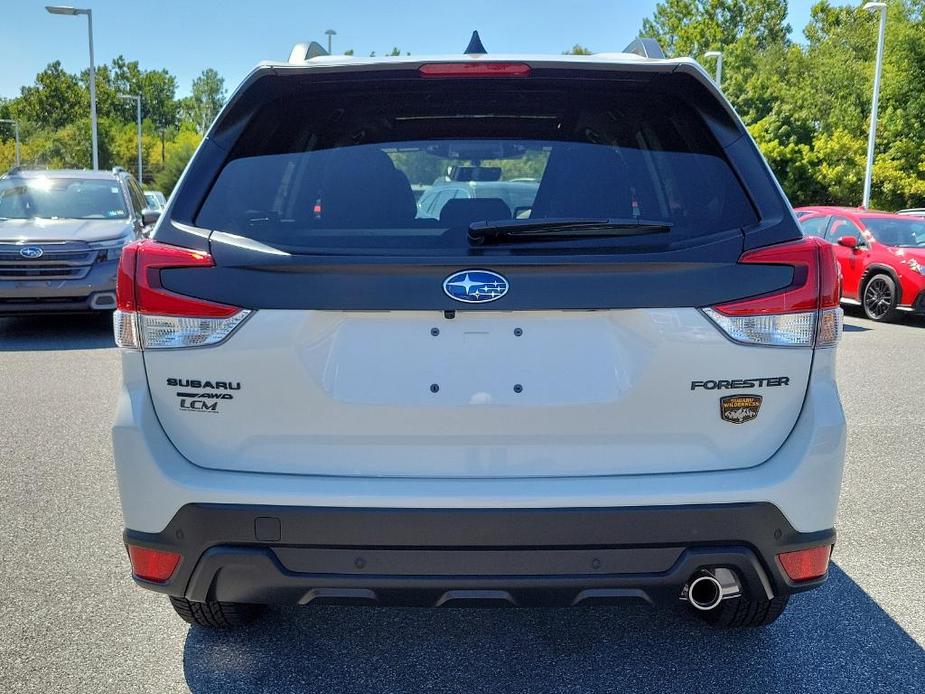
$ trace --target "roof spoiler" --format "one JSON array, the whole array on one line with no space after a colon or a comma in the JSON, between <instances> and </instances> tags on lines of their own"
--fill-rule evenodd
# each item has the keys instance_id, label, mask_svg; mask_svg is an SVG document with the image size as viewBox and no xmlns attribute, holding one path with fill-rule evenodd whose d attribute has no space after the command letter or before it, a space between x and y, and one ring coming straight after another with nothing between
<instances>
[{"instance_id":1,"label":"roof spoiler","mask_svg":"<svg viewBox=\"0 0 925 694\"><path fill-rule=\"evenodd\" d=\"M315 41L303 42L296 44L292 49L288 61L290 63L302 63L313 58L321 56L326 56L329 54L322 45Z\"/></svg>"},{"instance_id":2,"label":"roof spoiler","mask_svg":"<svg viewBox=\"0 0 925 694\"><path fill-rule=\"evenodd\" d=\"M652 38L637 37L624 49L623 53L635 54L645 58L658 59L664 59L667 57L656 39Z\"/></svg>"}]
</instances>

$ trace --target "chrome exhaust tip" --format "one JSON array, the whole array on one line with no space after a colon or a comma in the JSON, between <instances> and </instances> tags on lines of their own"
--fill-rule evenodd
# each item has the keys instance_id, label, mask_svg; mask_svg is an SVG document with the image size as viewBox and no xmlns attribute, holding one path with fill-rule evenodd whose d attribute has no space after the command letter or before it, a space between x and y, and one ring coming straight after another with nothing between
<instances>
[{"instance_id":1,"label":"chrome exhaust tip","mask_svg":"<svg viewBox=\"0 0 925 694\"><path fill-rule=\"evenodd\" d=\"M708 570L702 570L696 573L682 589L680 598L688 602L696 609L702 611L709 611L716 608L722 600L739 596L740 590L737 578L734 572L728 569L720 568Z\"/></svg>"},{"instance_id":2,"label":"chrome exhaust tip","mask_svg":"<svg viewBox=\"0 0 925 694\"><path fill-rule=\"evenodd\" d=\"M687 599L694 608L703 611L708 611L717 607L723 599L722 585L715 577L709 574L702 574L689 583L687 594Z\"/></svg>"}]
</instances>

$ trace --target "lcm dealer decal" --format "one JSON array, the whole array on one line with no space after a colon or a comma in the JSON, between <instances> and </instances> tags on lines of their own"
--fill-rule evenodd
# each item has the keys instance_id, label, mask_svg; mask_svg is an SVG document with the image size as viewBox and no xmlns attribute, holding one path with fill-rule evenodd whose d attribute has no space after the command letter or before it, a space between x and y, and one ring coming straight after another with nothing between
<instances>
[{"instance_id":1,"label":"lcm dealer decal","mask_svg":"<svg viewBox=\"0 0 925 694\"><path fill-rule=\"evenodd\" d=\"M241 382L197 379L167 378L168 387L183 389L176 392L179 402L179 408L184 411L211 413L218 413L220 401L233 400L234 396L230 391L241 391Z\"/></svg>"}]
</instances>

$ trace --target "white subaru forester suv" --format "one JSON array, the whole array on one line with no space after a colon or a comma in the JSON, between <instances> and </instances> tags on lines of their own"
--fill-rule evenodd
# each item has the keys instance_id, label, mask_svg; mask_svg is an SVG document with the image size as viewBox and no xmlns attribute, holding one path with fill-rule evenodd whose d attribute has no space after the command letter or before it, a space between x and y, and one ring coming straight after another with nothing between
<instances>
[{"instance_id":1,"label":"white subaru forester suv","mask_svg":"<svg viewBox=\"0 0 925 694\"><path fill-rule=\"evenodd\" d=\"M193 624L221 627L245 623L268 604L470 605L563 606L632 601L685 606L714 625L759 627L776 619L793 593L817 587L826 579L844 457L845 423L834 377L835 347L841 334L840 281L831 246L802 236L787 201L739 119L701 68L689 59L667 60L644 39L620 54L589 56L313 57L298 47L289 63L264 63L251 72L220 114L179 183L152 238L128 246L121 258L115 326L125 377L112 437L134 581L168 596L179 615ZM510 206L503 186L536 183L531 204ZM463 182L496 181L499 197L466 197ZM434 204L422 215L415 196L433 188Z\"/></svg>"}]
</instances>

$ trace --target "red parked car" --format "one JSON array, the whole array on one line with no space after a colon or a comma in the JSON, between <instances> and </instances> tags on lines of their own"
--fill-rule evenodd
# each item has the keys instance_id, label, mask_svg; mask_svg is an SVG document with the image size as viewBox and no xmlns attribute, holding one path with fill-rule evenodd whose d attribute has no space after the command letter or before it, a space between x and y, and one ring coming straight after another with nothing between
<instances>
[{"instance_id":1,"label":"red parked car","mask_svg":"<svg viewBox=\"0 0 925 694\"><path fill-rule=\"evenodd\" d=\"M842 207L815 206L799 208L795 210L805 235L821 237L835 245L835 250L843 275L843 303L860 305L868 318L877 321L888 321L894 319L900 311L925 314L925 218Z\"/></svg>"}]
</instances>

